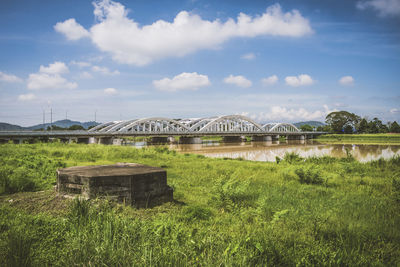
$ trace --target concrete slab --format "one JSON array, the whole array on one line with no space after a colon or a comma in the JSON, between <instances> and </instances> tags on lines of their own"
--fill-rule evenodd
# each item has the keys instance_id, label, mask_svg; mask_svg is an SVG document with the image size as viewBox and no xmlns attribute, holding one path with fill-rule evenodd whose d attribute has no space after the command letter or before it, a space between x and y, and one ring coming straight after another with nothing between
<instances>
[{"instance_id":1,"label":"concrete slab","mask_svg":"<svg viewBox=\"0 0 400 267\"><path fill-rule=\"evenodd\" d=\"M57 189L60 194L73 195L80 195L88 199L105 196L134 206L138 208L143 208L150 207L173 200L173 189L167 185L167 175L165 169L134 163L118 163L111 165L81 166L59 169L57 172Z\"/></svg>"}]
</instances>

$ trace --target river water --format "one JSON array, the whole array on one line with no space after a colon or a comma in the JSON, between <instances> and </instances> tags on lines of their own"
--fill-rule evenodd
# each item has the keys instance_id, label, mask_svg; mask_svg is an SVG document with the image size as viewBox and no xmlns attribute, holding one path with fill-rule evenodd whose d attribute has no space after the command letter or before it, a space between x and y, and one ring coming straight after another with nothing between
<instances>
[{"instance_id":1,"label":"river water","mask_svg":"<svg viewBox=\"0 0 400 267\"><path fill-rule=\"evenodd\" d=\"M286 153L295 153L303 157L321 156L346 157L346 151L350 152L358 161L363 162L374 160L381 158L388 159L395 156L400 156L400 144L381 145L363 144L325 144L310 140L305 141L291 141L281 142L277 141L269 142L253 142L231 143L226 143L211 141L203 141L203 144L172 144L166 145L171 149L184 153L194 153L204 155L208 157L223 158L242 158L247 160L260 161L275 161L277 157L283 158ZM131 144L137 147L148 146L143 142L138 142Z\"/></svg>"}]
</instances>

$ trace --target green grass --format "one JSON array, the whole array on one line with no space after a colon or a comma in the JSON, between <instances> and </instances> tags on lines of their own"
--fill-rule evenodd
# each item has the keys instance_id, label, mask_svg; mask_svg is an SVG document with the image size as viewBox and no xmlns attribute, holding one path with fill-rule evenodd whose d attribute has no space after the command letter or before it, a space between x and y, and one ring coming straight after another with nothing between
<instances>
[{"instance_id":1,"label":"green grass","mask_svg":"<svg viewBox=\"0 0 400 267\"><path fill-rule=\"evenodd\" d=\"M400 143L400 134L392 134L384 133L382 134L330 134L318 136L316 140L318 141L330 143L355 143L374 144L378 144L389 143L387 144L396 143Z\"/></svg>"},{"instance_id":2,"label":"green grass","mask_svg":"<svg viewBox=\"0 0 400 267\"><path fill-rule=\"evenodd\" d=\"M277 163L205 158L200 155L180 154L162 147L138 149L127 147L54 143L50 144L14 145L8 144L0 146L0 180L2 191L0 198L0 266L74 266L143 266L147 265L190 266L196 265L229 266L264 266L268 265L291 266L398 266L400 262L400 158L363 163L356 162L351 156L341 159L328 157L304 159L294 154L288 154ZM56 196L52 188L55 183L55 171L58 167L94 164L107 164L117 162L136 162L166 168L168 175L168 184L174 188L174 201L151 209L136 209L104 200L79 201L62 199ZM21 192L43 190L43 192Z\"/></svg>"}]
</instances>

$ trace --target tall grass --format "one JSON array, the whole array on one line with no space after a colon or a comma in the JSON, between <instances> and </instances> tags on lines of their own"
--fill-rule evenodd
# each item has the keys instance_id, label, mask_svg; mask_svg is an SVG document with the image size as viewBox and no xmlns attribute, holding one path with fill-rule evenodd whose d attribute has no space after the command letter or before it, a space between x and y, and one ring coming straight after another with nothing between
<instances>
[{"instance_id":1,"label":"tall grass","mask_svg":"<svg viewBox=\"0 0 400 267\"><path fill-rule=\"evenodd\" d=\"M400 158L363 163L359 163L350 157L341 159L326 157L304 159L296 155L287 155L278 163L215 159L194 155L182 155L161 147L155 149L90 145L36 144L32 145L0 145L0 160L31 155L37 160L19 164L35 173L32 179L47 178L33 190L47 189L54 183L56 177L47 175L47 168L28 168L29 164L36 167L43 160L51 161L48 166L53 173L58 165L66 166L123 162L135 162L165 167L168 173L168 183L175 188L174 195L175 201L152 209L138 210L104 200L72 200L64 214L54 215L43 208L40 193L22 205L17 198L21 195L3 195L0 199L0 266L26 265L85 266L139 266L148 265L191 266L195 265L260 266L272 265L287 266L367 266L371 265L396 266L400 261ZM18 176L7 176L12 180ZM22 186L19 191L28 190Z\"/></svg>"}]
</instances>

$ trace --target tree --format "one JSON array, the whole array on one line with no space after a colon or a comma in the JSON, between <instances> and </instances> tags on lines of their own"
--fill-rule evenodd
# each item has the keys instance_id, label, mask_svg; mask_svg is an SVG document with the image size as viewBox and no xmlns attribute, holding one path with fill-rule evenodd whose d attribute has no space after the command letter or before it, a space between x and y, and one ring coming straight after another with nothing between
<instances>
[{"instance_id":1,"label":"tree","mask_svg":"<svg viewBox=\"0 0 400 267\"><path fill-rule=\"evenodd\" d=\"M353 127L351 125L347 124L346 127L345 125L343 130L345 134L352 134L353 132Z\"/></svg>"},{"instance_id":2,"label":"tree","mask_svg":"<svg viewBox=\"0 0 400 267\"><path fill-rule=\"evenodd\" d=\"M79 125L73 125L69 127L68 130L85 130L85 128L83 126Z\"/></svg>"},{"instance_id":3,"label":"tree","mask_svg":"<svg viewBox=\"0 0 400 267\"><path fill-rule=\"evenodd\" d=\"M389 131L389 132L394 133L400 133L400 128L399 124L395 121L394 122L390 124Z\"/></svg>"},{"instance_id":4,"label":"tree","mask_svg":"<svg viewBox=\"0 0 400 267\"><path fill-rule=\"evenodd\" d=\"M364 117L357 126L356 129L358 133L367 133L368 131L368 122Z\"/></svg>"},{"instance_id":5,"label":"tree","mask_svg":"<svg viewBox=\"0 0 400 267\"><path fill-rule=\"evenodd\" d=\"M360 120L360 117L353 113L352 113L345 111L339 111L337 112L332 112L326 116L326 122L331 128L334 133L343 133L344 131L345 126L349 125L353 130Z\"/></svg>"},{"instance_id":6,"label":"tree","mask_svg":"<svg viewBox=\"0 0 400 267\"><path fill-rule=\"evenodd\" d=\"M384 133L388 132L388 128L382 122L382 121L377 118L374 118L373 120L368 123L368 132L371 133Z\"/></svg>"},{"instance_id":7,"label":"tree","mask_svg":"<svg viewBox=\"0 0 400 267\"><path fill-rule=\"evenodd\" d=\"M300 126L301 131L306 132L308 132L313 131L313 127L307 124L303 124L305 125Z\"/></svg>"}]
</instances>

